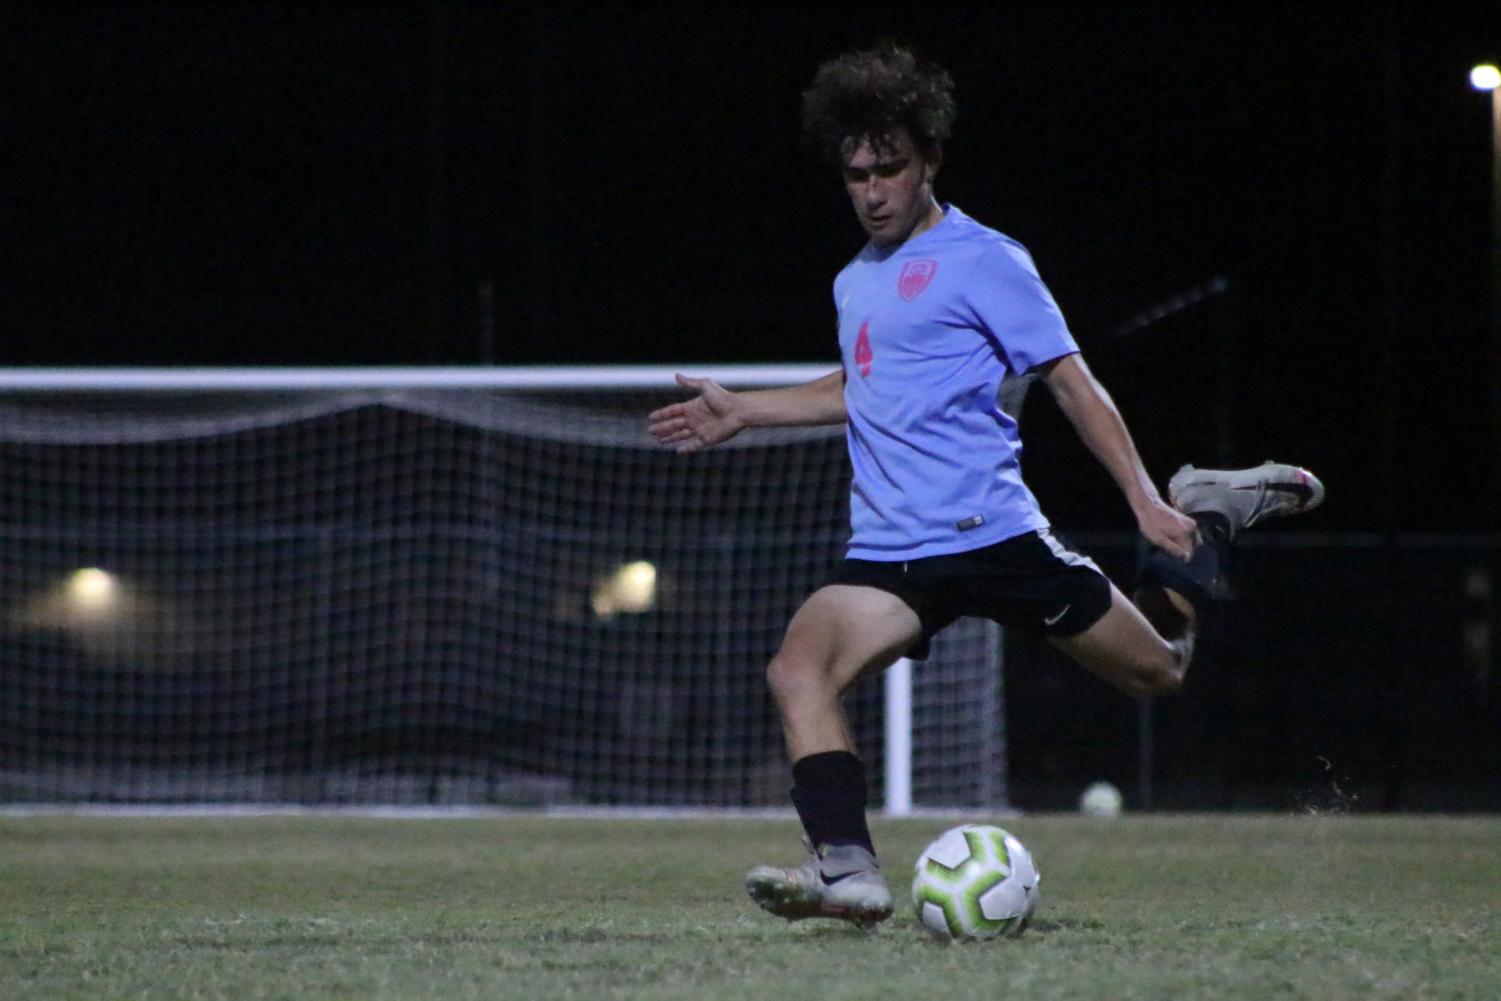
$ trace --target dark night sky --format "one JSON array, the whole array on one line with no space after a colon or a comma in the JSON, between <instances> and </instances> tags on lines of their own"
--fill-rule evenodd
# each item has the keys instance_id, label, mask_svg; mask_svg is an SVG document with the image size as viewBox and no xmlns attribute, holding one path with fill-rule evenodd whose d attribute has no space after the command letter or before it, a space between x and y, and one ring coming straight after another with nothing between
<instances>
[{"instance_id":1,"label":"dark night sky","mask_svg":"<svg viewBox=\"0 0 1501 1001\"><path fill-rule=\"evenodd\" d=\"M1327 7L985 4L937 16L909 5L749 7L667 15L589 6L506 7L43 4L0 12L4 82L0 202L0 364L163 365L817 361L836 357L828 282L861 241L835 180L798 147L797 98L821 58L889 33L911 41L954 73L962 113L938 193L1026 244L1135 431L1152 471L1164 477L1181 458L1213 465L1218 382L1213 331L1229 331L1232 448L1238 464L1276 457L1317 467L1331 485L1331 505L1307 531L1494 529L1496 451L1487 404L1495 358L1488 326L1489 105L1464 82L1472 63L1501 54L1493 16L1423 5ZM1084 467L1085 486L1103 484L1044 401L1029 406L1030 475L1059 520L1114 526L1124 507L1058 473ZM1203 306L1112 345L1098 338L1126 318L1217 274L1233 282L1217 327ZM482 338L475 289L494 282L495 340Z\"/></svg>"}]
</instances>

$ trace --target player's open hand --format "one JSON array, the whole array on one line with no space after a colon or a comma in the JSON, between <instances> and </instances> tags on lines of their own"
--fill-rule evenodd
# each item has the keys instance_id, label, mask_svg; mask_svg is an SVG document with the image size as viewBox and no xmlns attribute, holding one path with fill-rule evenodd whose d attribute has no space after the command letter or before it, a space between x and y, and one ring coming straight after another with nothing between
<instances>
[{"instance_id":1,"label":"player's open hand","mask_svg":"<svg viewBox=\"0 0 1501 1001\"><path fill-rule=\"evenodd\" d=\"M1192 519L1159 499L1148 502L1137 514L1140 531L1147 541L1183 561L1188 561L1201 540L1197 523Z\"/></svg>"},{"instance_id":2,"label":"player's open hand","mask_svg":"<svg viewBox=\"0 0 1501 1001\"><path fill-rule=\"evenodd\" d=\"M690 453L728 440L744 427L735 395L708 378L696 379L679 374L676 378L679 385L698 391L699 395L692 399L656 410L648 416L648 431L655 440L679 453Z\"/></svg>"}]
</instances>

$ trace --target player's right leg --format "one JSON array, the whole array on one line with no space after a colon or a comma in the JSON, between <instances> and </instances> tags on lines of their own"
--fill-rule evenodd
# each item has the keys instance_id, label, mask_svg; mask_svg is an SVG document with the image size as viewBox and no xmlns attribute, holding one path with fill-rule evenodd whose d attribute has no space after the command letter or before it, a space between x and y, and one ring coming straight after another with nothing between
<instances>
[{"instance_id":1,"label":"player's right leg","mask_svg":"<svg viewBox=\"0 0 1501 1001\"><path fill-rule=\"evenodd\" d=\"M746 874L746 890L761 908L791 921L811 917L837 918L870 927L892 914L892 898L876 859L865 819L866 780L839 696L864 672L883 669L920 639L923 629L916 613L899 597L871 586L831 585L816 591L793 617L781 647L766 671L781 716L794 778L793 798L804 827L811 858L797 867L756 866Z\"/></svg>"},{"instance_id":2,"label":"player's right leg","mask_svg":"<svg viewBox=\"0 0 1501 1001\"><path fill-rule=\"evenodd\" d=\"M822 587L807 599L791 619L780 648L767 667L767 679L781 716L789 759L795 762L814 753L855 750L839 697L864 672L886 668L921 638L921 623L916 612L894 594L872 587L835 584Z\"/></svg>"}]
</instances>

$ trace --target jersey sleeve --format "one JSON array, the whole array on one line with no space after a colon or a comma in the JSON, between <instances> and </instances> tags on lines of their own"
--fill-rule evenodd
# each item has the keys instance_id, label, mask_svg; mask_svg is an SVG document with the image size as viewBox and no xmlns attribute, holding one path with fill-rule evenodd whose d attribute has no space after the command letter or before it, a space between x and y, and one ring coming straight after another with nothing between
<instances>
[{"instance_id":1,"label":"jersey sleeve","mask_svg":"<svg viewBox=\"0 0 1501 1001\"><path fill-rule=\"evenodd\" d=\"M965 286L966 302L977 325L989 335L1012 371L1021 374L1040 364L1078 352L1078 347L1052 295L1041 279L1031 258L1020 246L998 243L986 248L976 261L974 270Z\"/></svg>"}]
</instances>

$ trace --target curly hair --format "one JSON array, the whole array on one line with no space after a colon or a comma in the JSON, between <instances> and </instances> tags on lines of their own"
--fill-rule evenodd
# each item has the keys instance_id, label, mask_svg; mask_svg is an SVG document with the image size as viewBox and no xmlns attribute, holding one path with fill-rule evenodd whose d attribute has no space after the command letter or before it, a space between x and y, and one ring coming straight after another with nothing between
<instances>
[{"instance_id":1,"label":"curly hair","mask_svg":"<svg viewBox=\"0 0 1501 1001\"><path fill-rule=\"evenodd\" d=\"M931 159L949 138L957 111L953 96L953 81L947 72L936 65L919 62L910 50L889 42L870 49L847 52L821 65L808 89L802 95L802 124L804 138L824 160L839 167L847 143L865 140L884 153L898 130L905 129L920 154Z\"/></svg>"}]
</instances>

